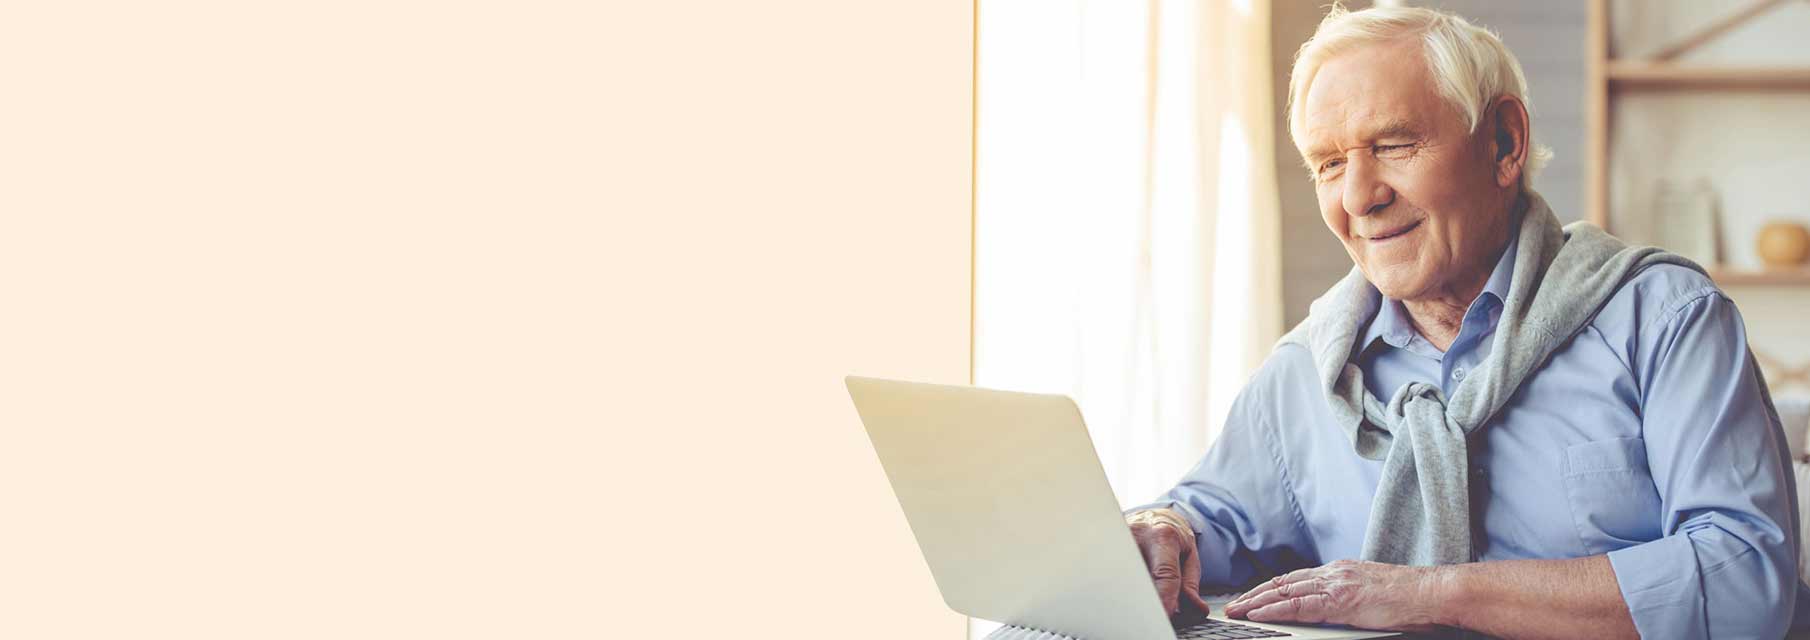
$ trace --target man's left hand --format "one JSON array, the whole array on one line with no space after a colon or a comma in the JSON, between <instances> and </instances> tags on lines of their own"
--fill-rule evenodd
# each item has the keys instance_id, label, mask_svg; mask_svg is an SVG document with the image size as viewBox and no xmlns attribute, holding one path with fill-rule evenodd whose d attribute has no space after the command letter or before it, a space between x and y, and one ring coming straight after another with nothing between
<instances>
[{"instance_id":1,"label":"man's left hand","mask_svg":"<svg viewBox=\"0 0 1810 640\"><path fill-rule=\"evenodd\" d=\"M1225 606L1226 614L1231 617L1261 622L1332 623L1377 630L1426 631L1437 629L1441 622L1438 607L1439 575L1435 567L1415 567L1354 560L1340 560L1323 566L1295 571L1270 580L1248 591Z\"/></svg>"}]
</instances>

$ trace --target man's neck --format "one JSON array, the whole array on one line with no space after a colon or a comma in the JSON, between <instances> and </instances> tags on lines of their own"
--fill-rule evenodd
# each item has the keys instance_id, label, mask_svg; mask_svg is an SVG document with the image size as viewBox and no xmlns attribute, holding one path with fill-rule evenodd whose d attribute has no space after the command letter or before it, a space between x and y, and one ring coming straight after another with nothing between
<instances>
[{"instance_id":1,"label":"man's neck","mask_svg":"<svg viewBox=\"0 0 1810 640\"><path fill-rule=\"evenodd\" d=\"M1528 205L1524 197L1518 196L1511 205L1515 208L1507 218L1507 226L1501 244L1481 260L1474 263L1443 289L1431 295L1401 301L1415 330L1442 352L1448 350L1461 330L1464 316L1472 302L1484 291L1497 263L1510 243L1508 234L1519 233L1517 224Z\"/></svg>"},{"instance_id":2,"label":"man's neck","mask_svg":"<svg viewBox=\"0 0 1810 640\"><path fill-rule=\"evenodd\" d=\"M1447 350L1455 340L1462 326L1462 321L1471 301L1482 291L1483 285L1479 281L1468 296L1461 294L1440 296L1415 300L1402 300L1403 304L1414 330L1443 352Z\"/></svg>"}]
</instances>

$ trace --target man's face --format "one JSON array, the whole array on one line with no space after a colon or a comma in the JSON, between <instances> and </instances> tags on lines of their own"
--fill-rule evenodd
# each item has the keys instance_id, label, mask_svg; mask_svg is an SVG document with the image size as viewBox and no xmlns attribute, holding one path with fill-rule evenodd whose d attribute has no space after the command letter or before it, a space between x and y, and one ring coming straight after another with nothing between
<instances>
[{"instance_id":1,"label":"man's face","mask_svg":"<svg viewBox=\"0 0 1810 640\"><path fill-rule=\"evenodd\" d=\"M1409 301L1456 293L1456 289L1481 283L1493 265L1494 252L1506 238L1509 213L1489 143L1490 121L1486 116L1474 136L1467 132L1461 115L1439 96L1421 56L1420 44L1412 39L1360 48L1324 62L1303 98L1303 119L1296 142L1312 168L1322 217L1370 282L1388 297Z\"/></svg>"}]
</instances>

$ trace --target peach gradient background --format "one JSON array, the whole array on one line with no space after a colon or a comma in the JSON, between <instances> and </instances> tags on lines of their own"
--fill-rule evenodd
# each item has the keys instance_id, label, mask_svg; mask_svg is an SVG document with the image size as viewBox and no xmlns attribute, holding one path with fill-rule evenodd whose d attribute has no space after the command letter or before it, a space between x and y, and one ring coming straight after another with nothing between
<instances>
[{"instance_id":1,"label":"peach gradient background","mask_svg":"<svg viewBox=\"0 0 1810 640\"><path fill-rule=\"evenodd\" d=\"M876 638L960 638L964 622L944 608L840 383L847 372L956 383L968 380L972 3L966 2L420 2L15 2L0 20L0 216L0 638L566 638L719 636L706 628L741 627L750 637L833 637L861 624Z\"/></svg>"}]
</instances>

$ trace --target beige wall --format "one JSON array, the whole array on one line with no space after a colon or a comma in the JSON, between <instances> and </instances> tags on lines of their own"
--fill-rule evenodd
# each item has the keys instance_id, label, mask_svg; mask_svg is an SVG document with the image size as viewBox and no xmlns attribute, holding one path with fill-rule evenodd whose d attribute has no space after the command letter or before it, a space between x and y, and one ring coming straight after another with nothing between
<instances>
[{"instance_id":1,"label":"beige wall","mask_svg":"<svg viewBox=\"0 0 1810 640\"><path fill-rule=\"evenodd\" d=\"M971 4L806 2L423 4L385 0L243 5L228 3L42 3L10 10L0 38L9 61L0 270L6 304L0 334L0 638L506 638L690 637L728 626L750 637L824 637L860 624L868 637L959 638L963 621L943 608L840 383L847 372L965 383L968 370Z\"/></svg>"}]
</instances>

